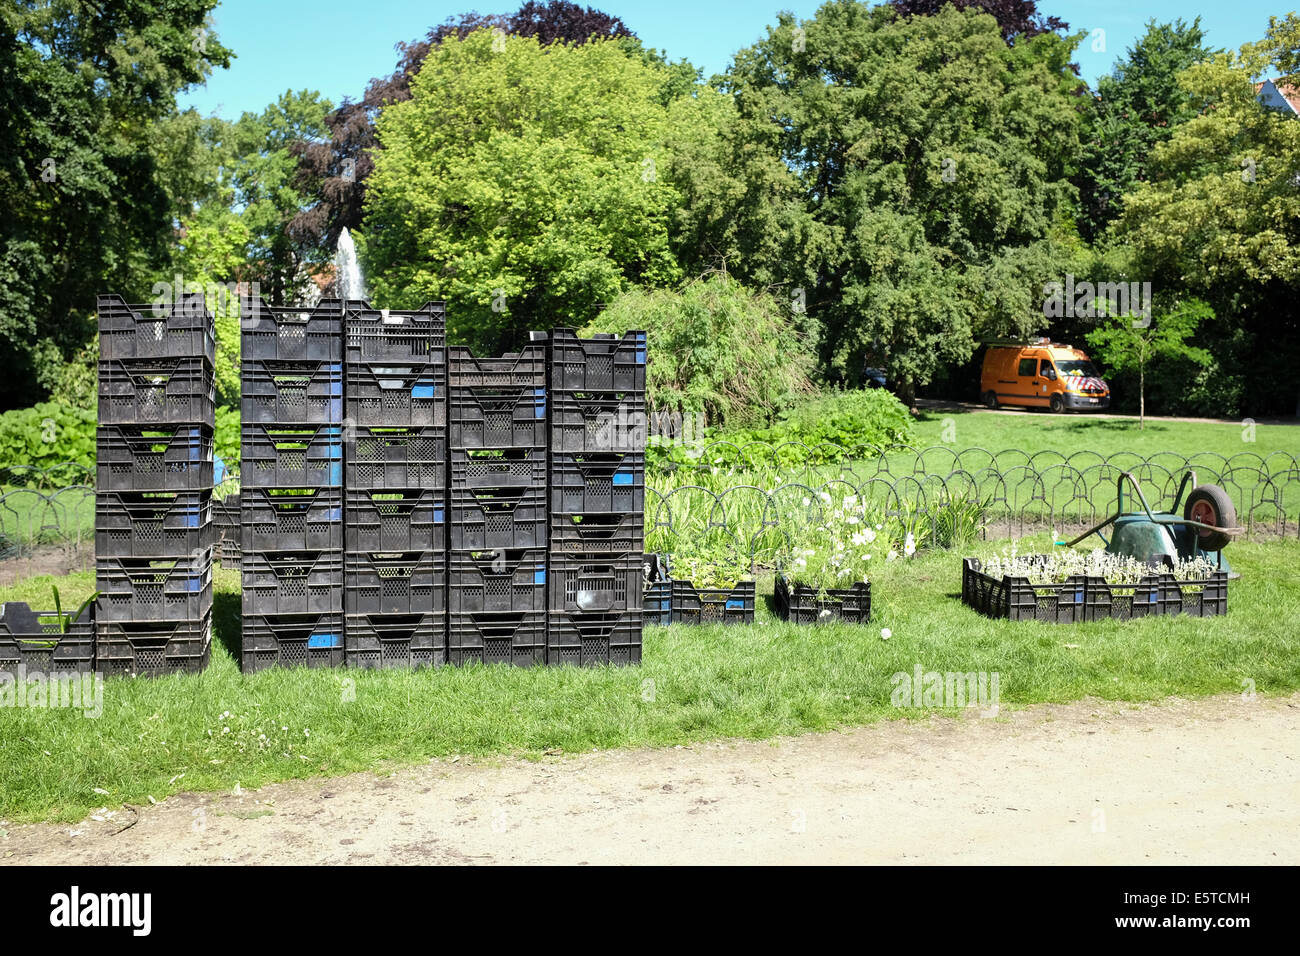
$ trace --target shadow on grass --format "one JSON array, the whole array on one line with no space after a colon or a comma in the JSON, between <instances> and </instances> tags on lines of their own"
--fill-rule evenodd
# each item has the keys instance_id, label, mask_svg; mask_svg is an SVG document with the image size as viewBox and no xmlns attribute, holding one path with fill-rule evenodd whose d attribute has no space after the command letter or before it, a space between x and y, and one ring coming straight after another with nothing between
<instances>
[{"instance_id":1,"label":"shadow on grass","mask_svg":"<svg viewBox=\"0 0 1300 956\"><path fill-rule=\"evenodd\" d=\"M1063 426L1065 430L1078 433L1103 430L1117 432L1137 431L1137 422L1129 420L1089 419L1069 422ZM1148 422L1144 432L1168 432L1169 426Z\"/></svg>"},{"instance_id":2,"label":"shadow on grass","mask_svg":"<svg viewBox=\"0 0 1300 956\"><path fill-rule=\"evenodd\" d=\"M215 593L213 599L213 624L214 638L222 644L230 655L237 661L241 660L242 638L242 593L225 591Z\"/></svg>"}]
</instances>

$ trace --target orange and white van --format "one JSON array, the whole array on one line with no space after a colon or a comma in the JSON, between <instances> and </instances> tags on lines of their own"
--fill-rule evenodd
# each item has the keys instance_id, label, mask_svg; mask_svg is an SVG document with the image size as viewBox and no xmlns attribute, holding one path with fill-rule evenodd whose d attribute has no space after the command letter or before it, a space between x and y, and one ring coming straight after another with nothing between
<instances>
[{"instance_id":1,"label":"orange and white van","mask_svg":"<svg viewBox=\"0 0 1300 956\"><path fill-rule=\"evenodd\" d=\"M1049 408L1054 412L1106 409L1110 402L1110 391L1087 354L1070 346L1039 339L1035 344L996 344L989 347L984 358L980 387L982 401L990 408L1006 405Z\"/></svg>"}]
</instances>

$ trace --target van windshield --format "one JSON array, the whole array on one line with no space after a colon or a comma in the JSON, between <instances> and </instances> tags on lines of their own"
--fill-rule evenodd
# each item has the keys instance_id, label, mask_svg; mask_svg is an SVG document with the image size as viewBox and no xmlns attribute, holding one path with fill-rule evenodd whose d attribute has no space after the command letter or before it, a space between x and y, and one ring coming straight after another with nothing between
<instances>
[{"instance_id":1,"label":"van windshield","mask_svg":"<svg viewBox=\"0 0 1300 956\"><path fill-rule=\"evenodd\" d=\"M1080 376L1085 377L1099 377L1099 373L1090 361L1082 360L1057 360L1056 364L1059 374L1064 377Z\"/></svg>"}]
</instances>

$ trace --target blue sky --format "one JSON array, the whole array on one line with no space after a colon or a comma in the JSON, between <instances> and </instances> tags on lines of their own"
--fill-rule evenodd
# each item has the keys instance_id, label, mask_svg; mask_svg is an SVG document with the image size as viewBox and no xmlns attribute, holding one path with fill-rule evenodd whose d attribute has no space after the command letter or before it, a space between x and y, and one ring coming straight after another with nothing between
<instances>
[{"instance_id":1,"label":"blue sky","mask_svg":"<svg viewBox=\"0 0 1300 956\"><path fill-rule=\"evenodd\" d=\"M403 0L224 0L214 12L214 27L224 44L238 54L229 70L217 71L204 86L182 96L181 104L234 119L244 111L259 111L287 89L316 89L337 104L346 94L358 99L370 77L391 74L396 63L395 42L422 37L430 27L470 9L483 13L515 11L522 0L457 0L431 3ZM673 60L684 56L708 75L723 70L734 52L758 39L779 10L786 9L803 19L812 16L821 0L581 0L620 18L648 45L665 50ZM1262 37L1270 14L1286 13L1286 5L1264 0L1188 4L1177 0L1039 0L1039 11L1063 18L1073 29L1090 31L1076 57L1089 83L1108 70L1142 32L1147 19L1162 21L1200 16L1211 46L1234 48ZM1091 31L1104 30L1104 50L1092 50L1103 38Z\"/></svg>"}]
</instances>

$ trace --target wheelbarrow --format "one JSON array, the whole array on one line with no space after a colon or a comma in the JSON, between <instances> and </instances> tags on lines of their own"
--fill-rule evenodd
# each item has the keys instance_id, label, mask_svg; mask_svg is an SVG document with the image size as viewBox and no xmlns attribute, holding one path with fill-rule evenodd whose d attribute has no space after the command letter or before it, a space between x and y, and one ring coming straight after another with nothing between
<instances>
[{"instance_id":1,"label":"wheelbarrow","mask_svg":"<svg viewBox=\"0 0 1300 956\"><path fill-rule=\"evenodd\" d=\"M1130 556L1151 566L1172 568L1178 558L1186 560L1201 556L1213 561L1219 570L1231 572L1222 552L1227 544L1245 529L1238 527L1235 507L1225 490L1214 484L1198 485L1195 471L1188 470L1183 476L1172 506L1168 512L1153 512L1135 475L1127 471L1122 472L1117 480L1117 512L1069 542L1057 542L1058 546L1072 546L1094 534L1102 540L1108 553ZM1125 510L1125 483L1130 485L1142 510ZM1191 486L1180 516L1177 511L1190 482ZM1112 526L1109 540L1101 531Z\"/></svg>"}]
</instances>

